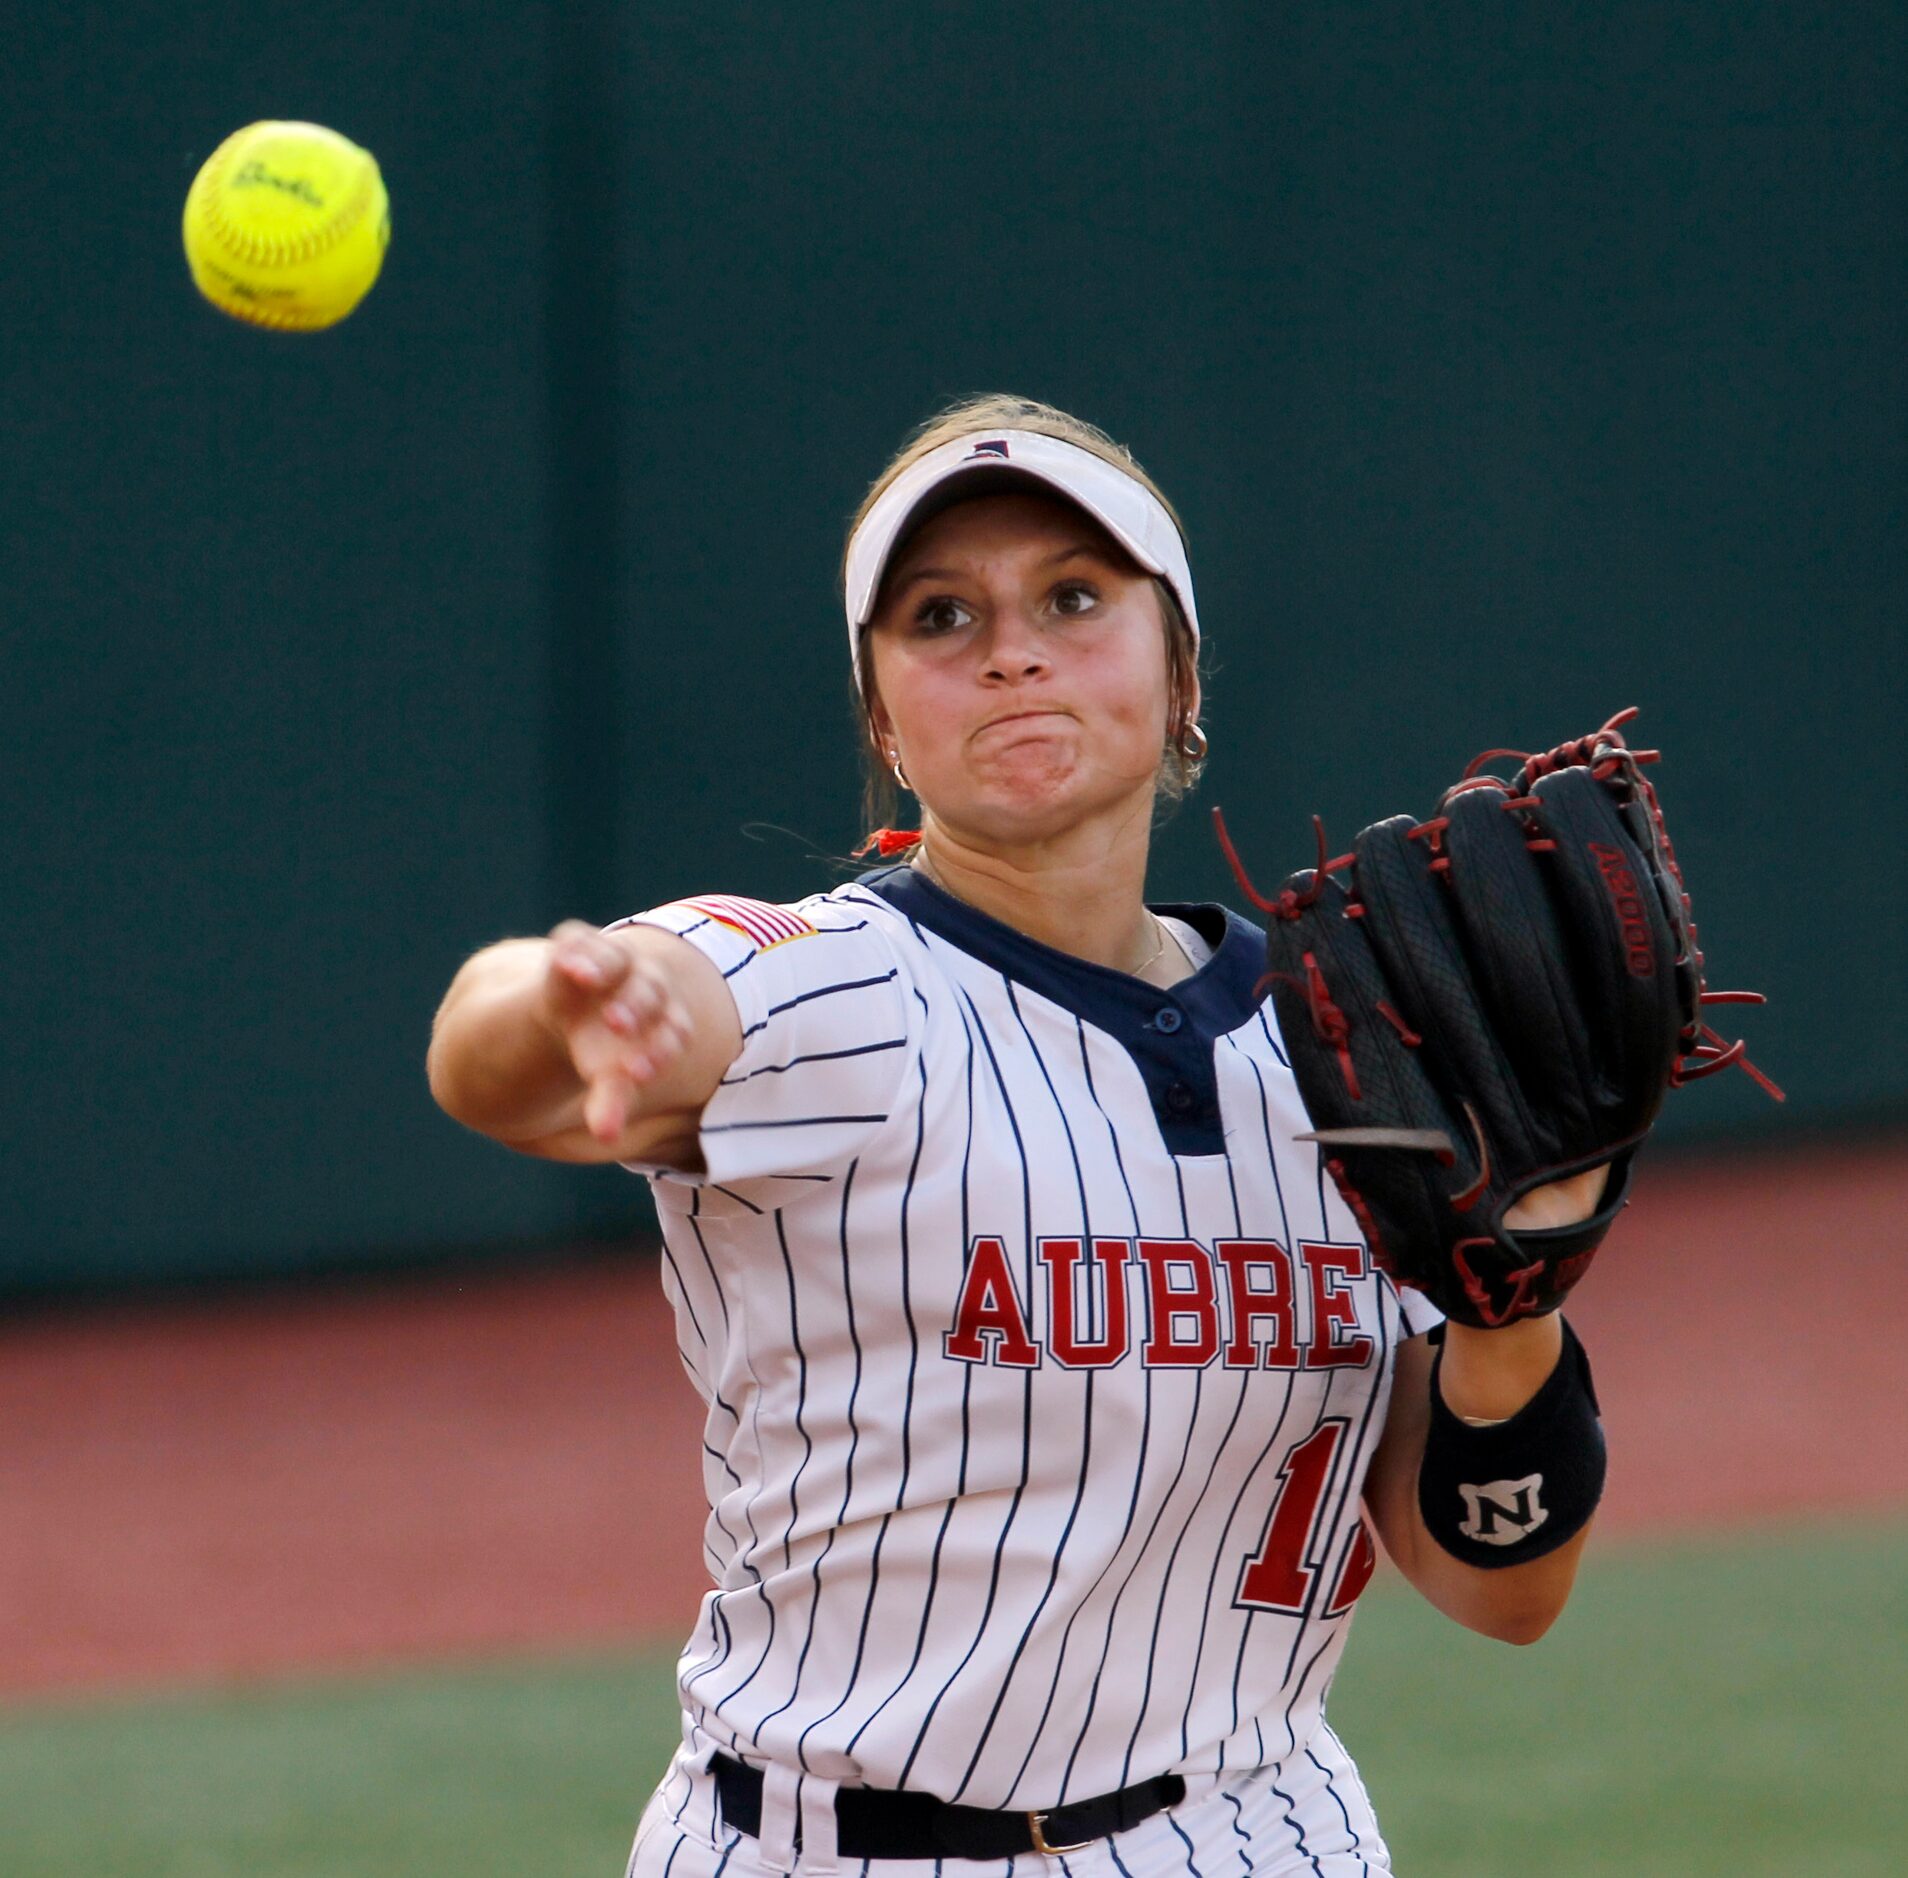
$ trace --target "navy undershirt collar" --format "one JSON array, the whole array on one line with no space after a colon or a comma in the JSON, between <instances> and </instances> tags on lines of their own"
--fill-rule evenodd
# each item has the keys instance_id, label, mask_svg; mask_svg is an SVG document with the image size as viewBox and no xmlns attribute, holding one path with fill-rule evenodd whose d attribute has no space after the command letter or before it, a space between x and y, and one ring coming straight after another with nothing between
<instances>
[{"instance_id":1,"label":"navy undershirt collar","mask_svg":"<svg viewBox=\"0 0 1908 1878\"><path fill-rule=\"evenodd\" d=\"M909 864L900 864L863 874L857 883L875 892L910 920L1113 1037L1125 1048L1143 1075L1166 1147L1175 1156L1215 1155L1225 1152L1213 1049L1217 1039L1249 1022L1262 1002L1257 990L1267 967L1264 931L1218 904L1162 904L1151 911L1192 925L1214 948L1212 958L1194 974L1167 989L1047 946L960 900Z\"/></svg>"}]
</instances>

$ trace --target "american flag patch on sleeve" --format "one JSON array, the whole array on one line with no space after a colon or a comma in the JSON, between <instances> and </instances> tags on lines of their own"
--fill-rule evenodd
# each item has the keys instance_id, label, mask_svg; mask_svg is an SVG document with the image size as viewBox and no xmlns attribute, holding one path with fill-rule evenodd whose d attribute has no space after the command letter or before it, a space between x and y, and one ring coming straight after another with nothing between
<instances>
[{"instance_id":1,"label":"american flag patch on sleeve","mask_svg":"<svg viewBox=\"0 0 1908 1878\"><path fill-rule=\"evenodd\" d=\"M759 949L765 950L793 939L815 935L817 928L788 908L747 898L724 895L706 895L682 900L675 904L695 911L750 940Z\"/></svg>"}]
</instances>

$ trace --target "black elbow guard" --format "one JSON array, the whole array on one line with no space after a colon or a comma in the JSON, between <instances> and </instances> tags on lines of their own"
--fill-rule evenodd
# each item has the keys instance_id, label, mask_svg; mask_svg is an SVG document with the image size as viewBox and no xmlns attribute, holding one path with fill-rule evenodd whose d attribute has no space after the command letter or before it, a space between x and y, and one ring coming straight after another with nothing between
<instances>
[{"instance_id":1,"label":"black elbow guard","mask_svg":"<svg viewBox=\"0 0 1908 1878\"><path fill-rule=\"evenodd\" d=\"M1508 1567L1541 1557L1566 1543L1587 1525L1602 1495L1606 1468L1605 1446L1588 1360L1568 1323L1563 1325L1564 1346L1556 1366L1536 1395L1514 1417L1483 1427L1469 1425L1447 1407L1439 1387L1443 1348L1434 1359L1430 1384L1430 1423L1418 1480L1419 1509L1426 1528L1442 1548L1465 1564L1487 1569Z\"/></svg>"}]
</instances>

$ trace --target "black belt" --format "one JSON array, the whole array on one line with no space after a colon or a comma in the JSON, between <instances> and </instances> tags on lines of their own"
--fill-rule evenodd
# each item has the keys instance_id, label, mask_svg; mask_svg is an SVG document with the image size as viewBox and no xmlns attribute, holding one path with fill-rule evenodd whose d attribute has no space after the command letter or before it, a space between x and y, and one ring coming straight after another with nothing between
<instances>
[{"instance_id":1,"label":"black belt","mask_svg":"<svg viewBox=\"0 0 1908 1878\"><path fill-rule=\"evenodd\" d=\"M1048 1854L1079 1850L1089 1843L1126 1829L1183 1800L1186 1783L1179 1775L1163 1775L1116 1792L1041 1812L1001 1812L945 1802L923 1793L862 1788L841 1788L834 1797L840 1855L866 1859L999 1858L1035 1851ZM753 1837L760 1837L763 1772L718 1752L711 1762L725 1823Z\"/></svg>"}]
</instances>

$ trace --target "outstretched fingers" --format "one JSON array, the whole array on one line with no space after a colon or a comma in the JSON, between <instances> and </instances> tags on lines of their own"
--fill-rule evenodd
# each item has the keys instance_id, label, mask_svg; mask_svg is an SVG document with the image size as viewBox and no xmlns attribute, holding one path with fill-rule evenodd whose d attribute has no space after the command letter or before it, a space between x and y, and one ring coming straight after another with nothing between
<instances>
[{"instance_id":1,"label":"outstretched fingers","mask_svg":"<svg viewBox=\"0 0 1908 1878\"><path fill-rule=\"evenodd\" d=\"M689 1013L663 977L635 946L578 921L566 921L552 931L548 986L552 1016L565 1041L584 1092L582 1119L591 1136L606 1144L617 1141L639 1110L642 1093L680 1060L689 1041Z\"/></svg>"}]
</instances>

